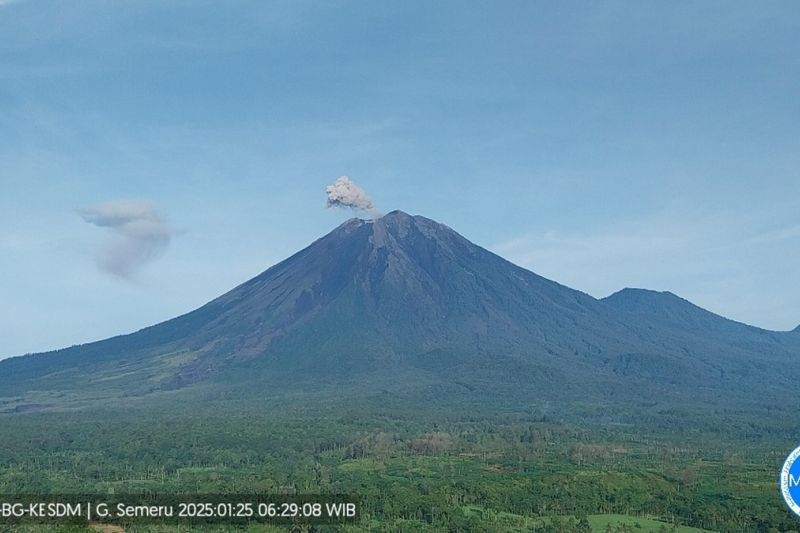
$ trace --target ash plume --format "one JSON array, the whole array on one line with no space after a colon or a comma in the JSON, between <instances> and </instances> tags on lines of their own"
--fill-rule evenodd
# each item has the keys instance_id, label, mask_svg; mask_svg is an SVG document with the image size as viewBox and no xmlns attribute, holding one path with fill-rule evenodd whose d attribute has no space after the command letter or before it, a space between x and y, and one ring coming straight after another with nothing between
<instances>
[{"instance_id":1,"label":"ash plume","mask_svg":"<svg viewBox=\"0 0 800 533\"><path fill-rule=\"evenodd\" d=\"M114 237L96 257L97 264L104 271L120 278L131 278L140 267L158 257L170 243L174 231L165 222L155 206L147 202L132 200L116 200L77 210L79 215L88 223L112 231Z\"/></svg>"},{"instance_id":2,"label":"ash plume","mask_svg":"<svg viewBox=\"0 0 800 533\"><path fill-rule=\"evenodd\" d=\"M327 203L328 208L334 207L349 208L358 211L362 211L367 213L374 217L380 216L380 213L367 195L365 191L358 186L346 176L340 176L333 184L326 187Z\"/></svg>"}]
</instances>

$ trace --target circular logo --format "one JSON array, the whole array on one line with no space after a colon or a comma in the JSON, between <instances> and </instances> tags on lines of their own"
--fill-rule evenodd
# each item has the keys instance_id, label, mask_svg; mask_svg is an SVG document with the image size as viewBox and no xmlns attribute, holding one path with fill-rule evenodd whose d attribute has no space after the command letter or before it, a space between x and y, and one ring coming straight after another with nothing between
<instances>
[{"instance_id":1,"label":"circular logo","mask_svg":"<svg viewBox=\"0 0 800 533\"><path fill-rule=\"evenodd\" d=\"M779 482L781 493L787 505L796 515L800 516L800 447L793 450L786 459L781 470Z\"/></svg>"}]
</instances>

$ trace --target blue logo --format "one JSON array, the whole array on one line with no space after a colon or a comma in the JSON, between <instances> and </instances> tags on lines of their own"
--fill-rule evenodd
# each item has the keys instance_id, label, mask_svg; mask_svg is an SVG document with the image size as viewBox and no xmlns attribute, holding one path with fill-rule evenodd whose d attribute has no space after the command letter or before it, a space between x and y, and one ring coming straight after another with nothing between
<instances>
[{"instance_id":1,"label":"blue logo","mask_svg":"<svg viewBox=\"0 0 800 533\"><path fill-rule=\"evenodd\" d=\"M781 470L779 482L781 493L787 505L796 515L800 516L800 446L792 451L786 459Z\"/></svg>"}]
</instances>

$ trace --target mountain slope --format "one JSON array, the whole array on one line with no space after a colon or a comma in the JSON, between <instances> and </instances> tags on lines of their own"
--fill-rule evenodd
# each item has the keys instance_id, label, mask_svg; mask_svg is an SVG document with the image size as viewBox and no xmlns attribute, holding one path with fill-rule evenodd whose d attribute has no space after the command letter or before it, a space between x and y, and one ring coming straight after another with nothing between
<instances>
[{"instance_id":1,"label":"mountain slope","mask_svg":"<svg viewBox=\"0 0 800 533\"><path fill-rule=\"evenodd\" d=\"M596 299L530 273L476 246L447 227L424 218L395 211L376 221L350 220L305 249L194 312L126 336L43 355L30 356L2 363L6 376L19 380L53 374L61 381L62 372L85 368L96 374L98 368L120 366L132 381L140 378L159 386L180 386L204 379L222 368L255 358L270 358L276 366L322 368L382 367L411 364L445 367L455 358L468 360L481 354L547 356L603 351L605 346L620 345L613 333L625 327L607 318ZM173 370L165 375L155 369L167 367ZM141 370L150 376L136 375Z\"/></svg>"},{"instance_id":2,"label":"mountain slope","mask_svg":"<svg viewBox=\"0 0 800 533\"><path fill-rule=\"evenodd\" d=\"M619 311L663 324L688 330L729 334L748 332L753 333L761 332L766 333L770 332L725 318L708 311L670 292L660 292L644 289L626 288L601 300Z\"/></svg>"},{"instance_id":3,"label":"mountain slope","mask_svg":"<svg viewBox=\"0 0 800 533\"><path fill-rule=\"evenodd\" d=\"M221 390L248 390L268 388L276 394L294 387L410 391L423 386L448 390L479 391L512 398L563 398L580 393L591 398L629 397L654 392L680 397L690 393L713 396L746 380L760 387L797 376L797 336L757 330L713 315L671 294L627 290L600 301L514 265L467 240L449 228L426 218L396 211L374 221L351 219L298 253L206 305L185 315L129 335L45 354L0 361L0 397L35 391L88 391L99 396L123 396L212 385ZM785 369L775 376L777 363Z\"/></svg>"},{"instance_id":4,"label":"mountain slope","mask_svg":"<svg viewBox=\"0 0 800 533\"><path fill-rule=\"evenodd\" d=\"M662 335L668 334L673 338L682 338L684 343L694 343L711 353L721 351L727 352L729 361L736 356L745 360L764 360L765 356L772 356L781 359L782 354L789 353L800 354L800 347L791 333L770 331L737 322L712 313L670 292L657 292L652 290L627 288L601 300L623 316L627 316L641 325L659 329Z\"/></svg>"}]
</instances>

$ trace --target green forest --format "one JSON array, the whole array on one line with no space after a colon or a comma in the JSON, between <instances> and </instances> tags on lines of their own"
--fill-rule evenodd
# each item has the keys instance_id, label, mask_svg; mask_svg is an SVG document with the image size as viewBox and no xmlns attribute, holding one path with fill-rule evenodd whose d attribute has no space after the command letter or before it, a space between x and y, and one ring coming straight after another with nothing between
<instances>
[{"instance_id":1,"label":"green forest","mask_svg":"<svg viewBox=\"0 0 800 533\"><path fill-rule=\"evenodd\" d=\"M757 418L738 418L722 413L663 413L647 425L565 420L538 409L529 411L494 408L370 407L368 402L335 401L219 402L196 410L189 402L163 400L58 412L6 413L0 417L0 494L342 494L355 496L361 504L361 518L354 524L333 526L302 524L283 526L266 524L208 525L208 531L475 531L598 532L795 531L798 523L783 504L775 481L782 459L795 445L792 428ZM4 523L0 531L120 531L87 524L27 525ZM131 523L119 524L126 531L190 531L199 527Z\"/></svg>"}]
</instances>

